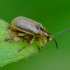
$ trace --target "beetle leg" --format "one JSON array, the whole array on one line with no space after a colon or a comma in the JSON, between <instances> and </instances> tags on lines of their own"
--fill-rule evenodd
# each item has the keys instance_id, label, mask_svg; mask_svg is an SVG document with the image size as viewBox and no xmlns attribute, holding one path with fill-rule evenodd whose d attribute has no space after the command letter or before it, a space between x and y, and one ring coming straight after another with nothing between
<instances>
[{"instance_id":1,"label":"beetle leg","mask_svg":"<svg viewBox=\"0 0 70 70\"><path fill-rule=\"evenodd\" d=\"M6 41L10 41L12 39L7 37L5 40Z\"/></svg>"},{"instance_id":2,"label":"beetle leg","mask_svg":"<svg viewBox=\"0 0 70 70\"><path fill-rule=\"evenodd\" d=\"M43 46L43 44L41 40L40 41L40 48L44 47Z\"/></svg>"},{"instance_id":3,"label":"beetle leg","mask_svg":"<svg viewBox=\"0 0 70 70\"><path fill-rule=\"evenodd\" d=\"M28 34L24 33L18 33L18 36L22 37Z\"/></svg>"},{"instance_id":4,"label":"beetle leg","mask_svg":"<svg viewBox=\"0 0 70 70\"><path fill-rule=\"evenodd\" d=\"M27 44L27 45L19 49L18 52L23 51L21 50L28 46L31 44Z\"/></svg>"},{"instance_id":5,"label":"beetle leg","mask_svg":"<svg viewBox=\"0 0 70 70\"><path fill-rule=\"evenodd\" d=\"M27 45L22 47L22 48L19 49L19 52L26 47L32 44L35 38L35 35Z\"/></svg>"},{"instance_id":6,"label":"beetle leg","mask_svg":"<svg viewBox=\"0 0 70 70\"><path fill-rule=\"evenodd\" d=\"M35 36L34 36L29 43L32 44L35 38Z\"/></svg>"},{"instance_id":7,"label":"beetle leg","mask_svg":"<svg viewBox=\"0 0 70 70\"><path fill-rule=\"evenodd\" d=\"M43 44L40 38L40 44L38 48L39 52L40 50L43 46Z\"/></svg>"}]
</instances>

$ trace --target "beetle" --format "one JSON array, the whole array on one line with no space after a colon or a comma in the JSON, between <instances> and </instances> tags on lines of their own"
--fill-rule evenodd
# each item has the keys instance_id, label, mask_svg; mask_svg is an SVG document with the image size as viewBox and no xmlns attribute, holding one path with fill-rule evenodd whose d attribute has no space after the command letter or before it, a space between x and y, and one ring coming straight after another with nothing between
<instances>
[{"instance_id":1,"label":"beetle","mask_svg":"<svg viewBox=\"0 0 70 70\"><path fill-rule=\"evenodd\" d=\"M32 44L35 38L43 39L43 38L46 39L46 41L48 41L52 39L53 39L56 45L56 47L58 49L58 46L56 40L53 38L53 36L52 36L48 33L48 31L43 27L43 25L40 23L33 20L22 16L17 17L12 20L11 24L9 24L9 26L8 26L8 31L9 31L9 33L12 39L14 39L15 41L18 41L20 39L20 37L27 39L27 40L29 43L25 47L31 44ZM38 47L38 49L42 48L43 47L43 43L41 42L41 40L40 40L40 46ZM65 33L66 31L64 31ZM61 33L63 33L62 31ZM22 48L24 48L23 46ZM67 30L68 31L68 30ZM57 33L58 34L58 33ZM54 36L55 36L55 35Z\"/></svg>"}]
</instances>

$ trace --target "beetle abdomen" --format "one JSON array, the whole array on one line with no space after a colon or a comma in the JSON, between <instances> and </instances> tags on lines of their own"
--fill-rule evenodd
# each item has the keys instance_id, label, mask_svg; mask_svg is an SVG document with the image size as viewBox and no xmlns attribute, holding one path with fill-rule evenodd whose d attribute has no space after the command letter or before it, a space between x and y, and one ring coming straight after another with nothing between
<instances>
[{"instance_id":1,"label":"beetle abdomen","mask_svg":"<svg viewBox=\"0 0 70 70\"><path fill-rule=\"evenodd\" d=\"M29 32L32 33L30 32L37 34L39 34L41 26L40 23L37 22L28 18L27 18L20 16L21 17L17 17L12 21L12 25L16 27L18 31L18 29L19 29L23 30L23 32L26 32L24 31Z\"/></svg>"}]
</instances>

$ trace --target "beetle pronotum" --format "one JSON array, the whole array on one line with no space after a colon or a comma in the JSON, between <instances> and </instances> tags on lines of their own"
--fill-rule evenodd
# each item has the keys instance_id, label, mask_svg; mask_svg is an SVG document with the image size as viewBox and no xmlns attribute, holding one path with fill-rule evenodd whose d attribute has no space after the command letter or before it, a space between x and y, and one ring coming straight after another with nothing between
<instances>
[{"instance_id":1,"label":"beetle pronotum","mask_svg":"<svg viewBox=\"0 0 70 70\"><path fill-rule=\"evenodd\" d=\"M34 39L37 38L41 39L43 38L47 39L45 40L48 41L52 39L53 39L56 45L57 50L58 48L58 46L56 40L52 37L54 36L61 33L68 31L70 30L63 31L59 33L55 34L52 36L46 31L46 30L40 23L28 18L21 16L18 17L16 17L16 18L12 20L12 22L9 26L9 32L11 36L11 38L15 40L16 41L18 41L20 37L22 37L28 40L29 42L30 43L25 46L27 46L33 43ZM43 45L40 39L40 46L38 48L40 49ZM22 46L22 48L23 48L23 47Z\"/></svg>"}]
</instances>

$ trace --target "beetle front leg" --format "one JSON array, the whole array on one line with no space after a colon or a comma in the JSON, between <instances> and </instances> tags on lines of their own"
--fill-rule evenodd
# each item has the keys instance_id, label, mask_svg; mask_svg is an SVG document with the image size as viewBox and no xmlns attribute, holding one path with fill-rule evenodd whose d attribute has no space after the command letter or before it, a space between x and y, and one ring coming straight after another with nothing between
<instances>
[{"instance_id":1,"label":"beetle front leg","mask_svg":"<svg viewBox=\"0 0 70 70\"><path fill-rule=\"evenodd\" d=\"M40 38L40 45L38 47L39 52L42 47L43 49L43 44Z\"/></svg>"}]
</instances>

